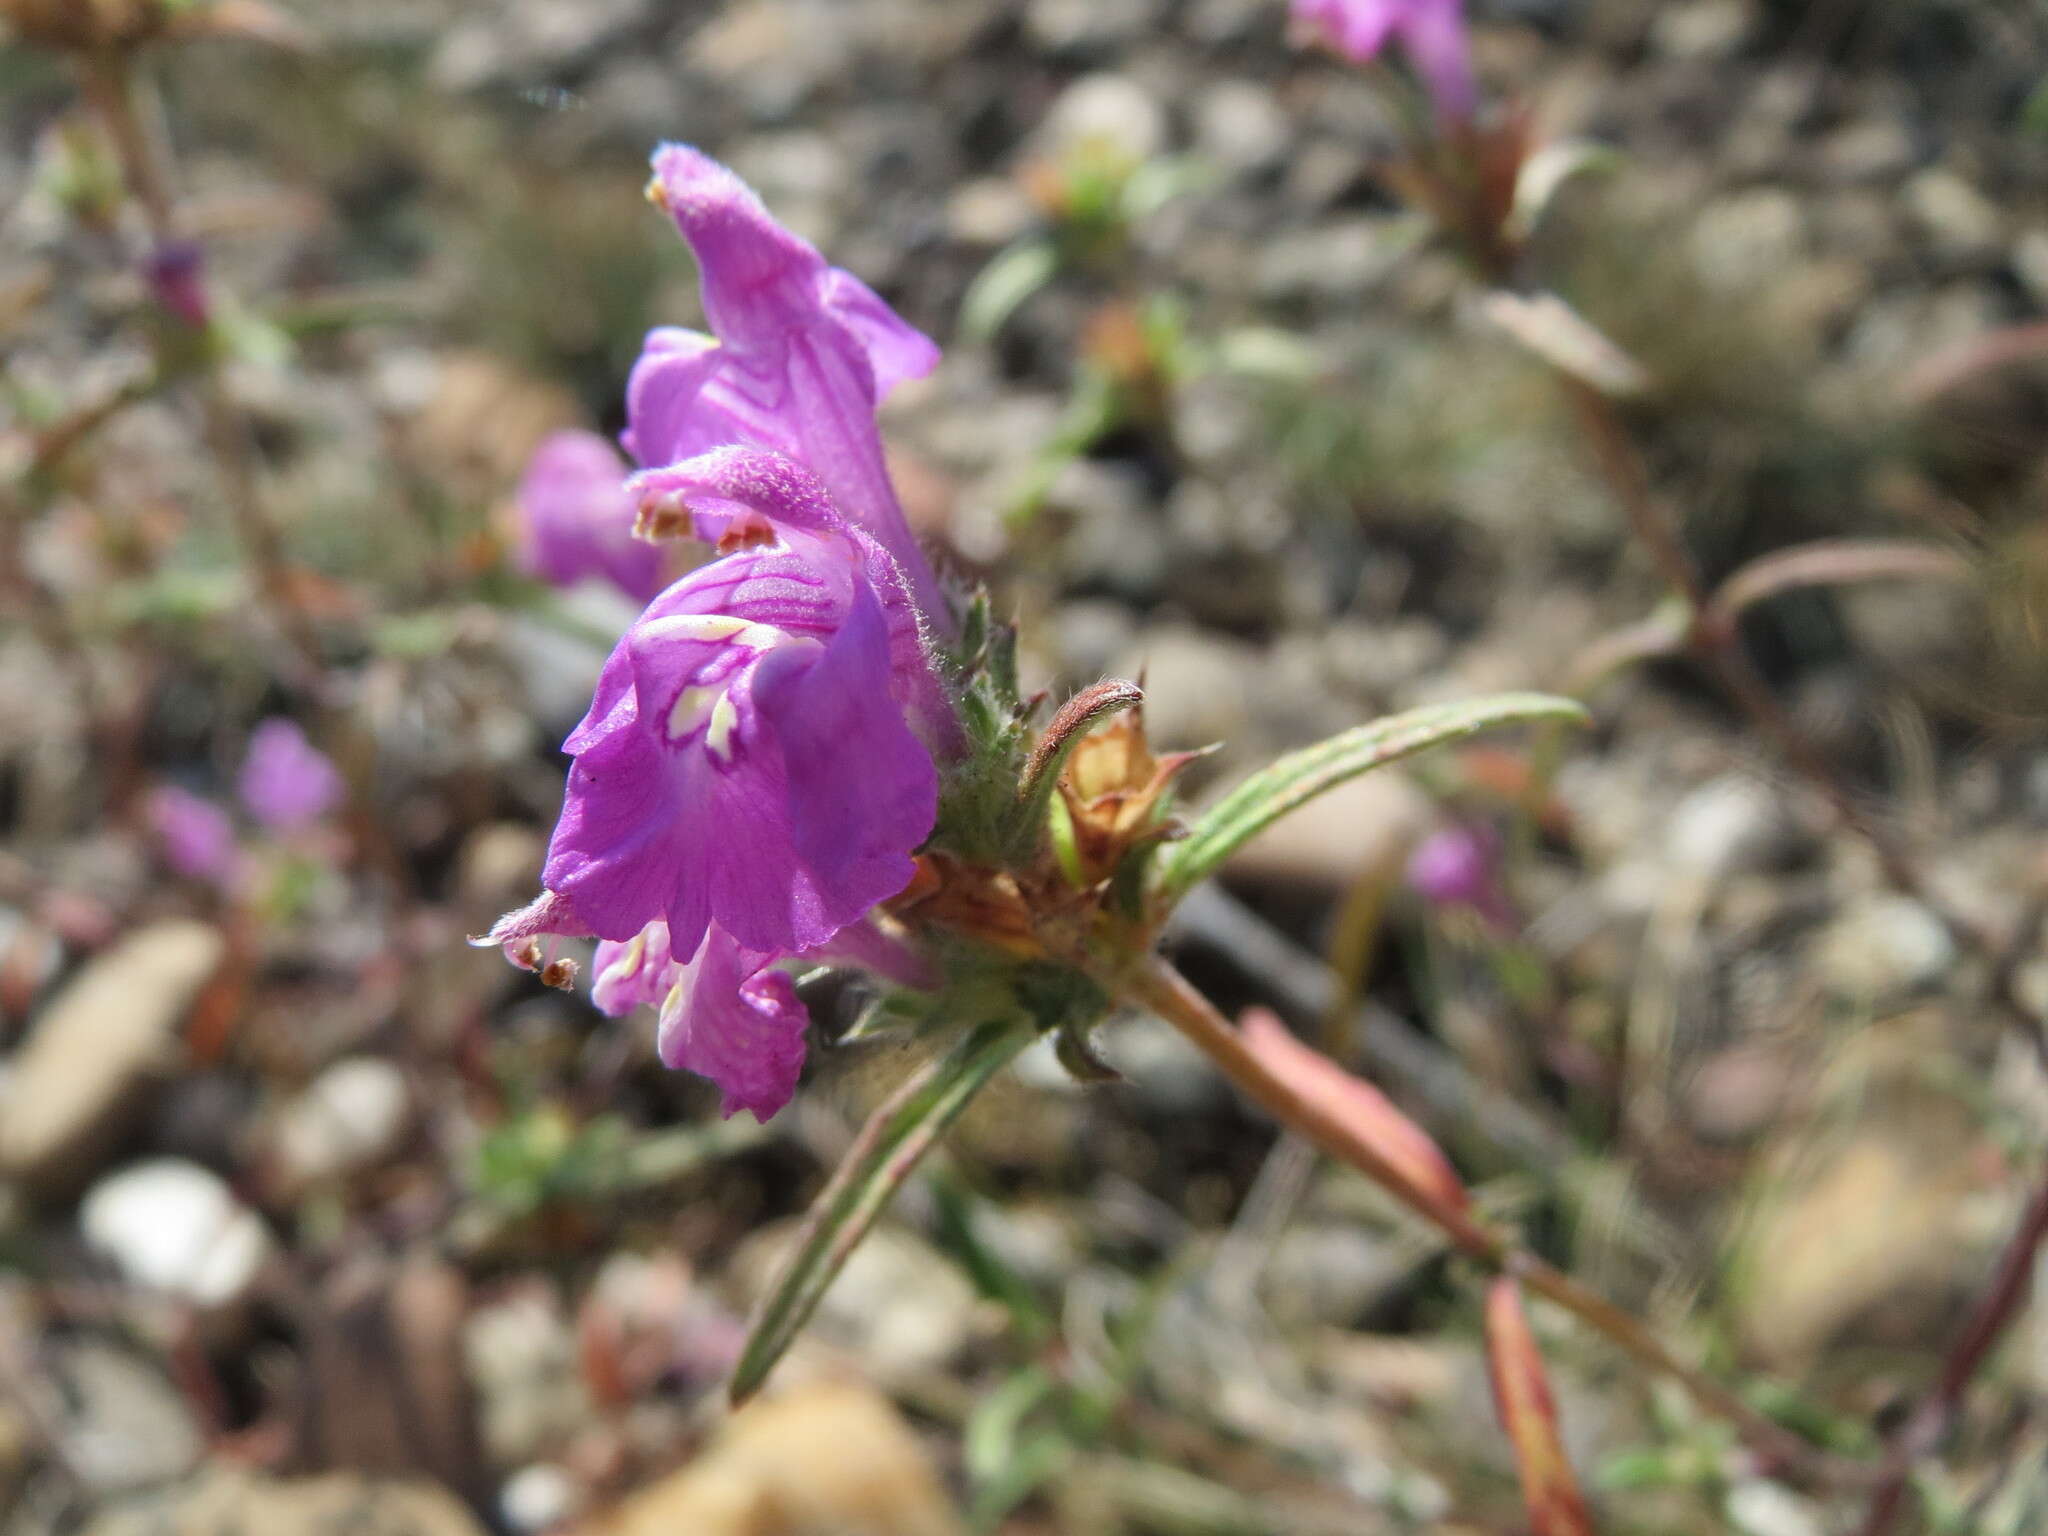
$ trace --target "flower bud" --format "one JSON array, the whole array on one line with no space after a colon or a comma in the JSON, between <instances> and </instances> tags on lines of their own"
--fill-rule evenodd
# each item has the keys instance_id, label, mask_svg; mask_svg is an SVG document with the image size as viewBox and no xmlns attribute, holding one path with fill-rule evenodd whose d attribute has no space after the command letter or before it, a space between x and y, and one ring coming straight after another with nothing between
<instances>
[{"instance_id":1,"label":"flower bud","mask_svg":"<svg viewBox=\"0 0 2048 1536\"><path fill-rule=\"evenodd\" d=\"M144 263L144 276L153 297L160 307L192 330L204 330L210 322L211 309L204 278L202 249L193 241L172 240L158 245Z\"/></svg>"}]
</instances>

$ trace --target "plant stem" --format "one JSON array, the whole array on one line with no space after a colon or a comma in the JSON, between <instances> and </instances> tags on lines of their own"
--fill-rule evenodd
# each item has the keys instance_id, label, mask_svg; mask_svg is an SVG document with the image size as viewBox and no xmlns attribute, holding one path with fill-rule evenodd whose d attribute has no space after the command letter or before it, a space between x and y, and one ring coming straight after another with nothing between
<instances>
[{"instance_id":1,"label":"plant stem","mask_svg":"<svg viewBox=\"0 0 2048 1536\"><path fill-rule=\"evenodd\" d=\"M1711 597L1673 522L1652 496L1647 472L1608 396L1581 380L1561 373L1556 375L1608 484L1633 533L1671 591L1684 601L1690 616L1685 645L1775 751L1823 796L1838 822L1866 842L1876 854L1888 884L1928 906L1963 944L1995 959L2002 947L1998 936L1947 905L1934 893L1916 863L1886 828L1865 811L1771 691L1746 652L1734 624L1714 618Z\"/></svg>"},{"instance_id":2,"label":"plant stem","mask_svg":"<svg viewBox=\"0 0 2048 1536\"><path fill-rule=\"evenodd\" d=\"M1764 1416L1727 1388L1677 1356L1640 1321L1527 1250L1510 1237L1485 1227L1466 1213L1429 1200L1325 1108L1306 1099L1252 1050L1238 1030L1164 958L1154 957L1124 982L1124 993L1178 1028L1246 1095L1325 1152L1362 1173L1440 1231L1457 1251L1495 1272L1509 1273L1595 1330L1644 1368L1676 1379L1702 1409L1733 1424L1752 1449L1772 1465L1800 1473L1818 1482L1850 1483L1868 1480L1871 1468L1827 1454Z\"/></svg>"},{"instance_id":3,"label":"plant stem","mask_svg":"<svg viewBox=\"0 0 2048 1536\"><path fill-rule=\"evenodd\" d=\"M246 429L222 382L218 368L209 361L200 378L199 398L205 437L234 527L277 625L289 643L298 680L310 686L318 681L320 650L310 619L297 601L280 539L260 499ZM125 182L141 208L153 242L160 248L179 238L179 224L163 153L138 108L131 56L121 51L82 55L79 61L80 89L112 140Z\"/></svg>"},{"instance_id":4,"label":"plant stem","mask_svg":"<svg viewBox=\"0 0 2048 1536\"><path fill-rule=\"evenodd\" d=\"M1901 1512L1915 1463L1938 1448L1952 1424L1968 1385L2026 1303L2039 1251L2048 1238L2048 1178L2043 1178L1997 1263L1990 1283L1953 1346L1928 1394L1896 1433L1886 1454L1883 1475L1858 1536L1888 1536Z\"/></svg>"},{"instance_id":5,"label":"plant stem","mask_svg":"<svg viewBox=\"0 0 2048 1536\"><path fill-rule=\"evenodd\" d=\"M210 336L200 347L197 387L204 436L236 535L272 620L287 644L279 674L309 700L336 752L349 791L351 831L395 894L409 896L413 886L401 852L378 812L372 785L376 744L354 715L330 698L318 635L309 614L298 598L284 546L260 492L249 426L228 391ZM152 240L160 249L180 236L180 222L169 171L169 155L158 134L155 116L137 109L138 81L131 52L109 49L77 56L80 91L111 139L125 184L142 210Z\"/></svg>"}]
</instances>

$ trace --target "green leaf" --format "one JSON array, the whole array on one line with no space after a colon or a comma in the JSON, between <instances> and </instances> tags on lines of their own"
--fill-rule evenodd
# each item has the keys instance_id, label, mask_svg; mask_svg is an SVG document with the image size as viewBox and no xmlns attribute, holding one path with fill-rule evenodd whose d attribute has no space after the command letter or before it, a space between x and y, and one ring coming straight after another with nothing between
<instances>
[{"instance_id":1,"label":"green leaf","mask_svg":"<svg viewBox=\"0 0 2048 1536\"><path fill-rule=\"evenodd\" d=\"M992 258L973 279L963 299L957 328L963 340L984 345L995 337L1019 307L1054 276L1058 266L1058 253L1050 243L1036 239L1011 245Z\"/></svg>"},{"instance_id":2,"label":"green leaf","mask_svg":"<svg viewBox=\"0 0 2048 1536\"><path fill-rule=\"evenodd\" d=\"M981 1024L962 1038L950 1053L916 1072L870 1117L847 1156L814 1203L790 1257L756 1315L728 1391L735 1406L754 1394L798 1333L849 1256L921 1160L982 1087L1033 1039L1033 1032L1017 1020Z\"/></svg>"},{"instance_id":3,"label":"green leaf","mask_svg":"<svg viewBox=\"0 0 2048 1536\"><path fill-rule=\"evenodd\" d=\"M1186 838L1164 851L1155 888L1168 904L1176 902L1247 841L1284 816L1346 780L1419 752L1497 726L1547 720L1583 723L1588 717L1580 705L1570 700L1537 693L1515 693L1417 709L1366 724L1279 759L1239 785L1195 822Z\"/></svg>"}]
</instances>

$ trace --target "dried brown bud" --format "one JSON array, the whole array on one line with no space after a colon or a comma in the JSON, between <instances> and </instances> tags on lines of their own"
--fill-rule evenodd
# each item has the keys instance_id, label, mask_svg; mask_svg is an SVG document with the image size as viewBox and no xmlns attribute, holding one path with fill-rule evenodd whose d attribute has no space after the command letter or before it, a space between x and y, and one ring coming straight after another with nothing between
<instances>
[{"instance_id":1,"label":"dried brown bud","mask_svg":"<svg viewBox=\"0 0 2048 1536\"><path fill-rule=\"evenodd\" d=\"M1008 872L966 864L939 852L918 857L918 870L909 887L889 904L892 910L914 924L931 924L954 930L991 947L1020 958L1042 958L1046 951L1038 935L1034 911L1016 876Z\"/></svg>"},{"instance_id":2,"label":"dried brown bud","mask_svg":"<svg viewBox=\"0 0 2048 1536\"><path fill-rule=\"evenodd\" d=\"M1134 848L1173 835L1165 817L1166 798L1176 776L1203 752L1181 752L1158 758L1150 751L1140 711L1132 710L1098 729L1073 746L1058 787L1070 821L1078 882L1088 886L1110 877Z\"/></svg>"}]
</instances>

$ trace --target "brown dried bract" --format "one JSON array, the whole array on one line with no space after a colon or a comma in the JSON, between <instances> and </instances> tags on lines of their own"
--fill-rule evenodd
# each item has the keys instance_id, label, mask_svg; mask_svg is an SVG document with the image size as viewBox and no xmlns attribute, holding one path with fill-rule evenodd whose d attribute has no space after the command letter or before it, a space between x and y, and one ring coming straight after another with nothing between
<instances>
[{"instance_id":1,"label":"brown dried bract","mask_svg":"<svg viewBox=\"0 0 2048 1536\"><path fill-rule=\"evenodd\" d=\"M1081 884L1090 886L1109 879L1136 847L1174 835L1163 809L1174 778L1204 752L1181 752L1158 758L1150 749L1140 711L1134 710L1103 726L1075 745L1057 788L1069 815Z\"/></svg>"}]
</instances>

